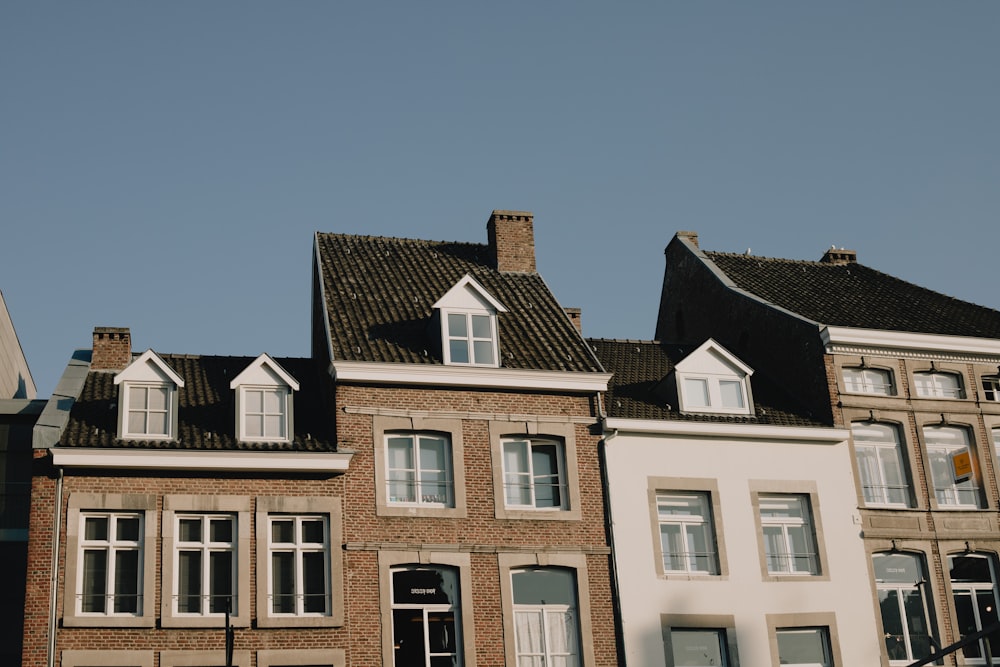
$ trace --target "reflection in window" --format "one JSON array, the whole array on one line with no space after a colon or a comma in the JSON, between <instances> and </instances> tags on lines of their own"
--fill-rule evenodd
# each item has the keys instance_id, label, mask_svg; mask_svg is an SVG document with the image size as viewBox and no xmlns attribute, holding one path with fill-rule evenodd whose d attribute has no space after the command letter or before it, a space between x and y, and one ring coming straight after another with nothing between
<instances>
[{"instance_id":1,"label":"reflection in window","mask_svg":"<svg viewBox=\"0 0 1000 667\"><path fill-rule=\"evenodd\" d=\"M565 468L562 443L549 440L505 440L503 444L503 462L505 486L505 502L507 507L533 509L567 509L568 496L566 487Z\"/></svg>"},{"instance_id":2,"label":"reflection in window","mask_svg":"<svg viewBox=\"0 0 1000 667\"><path fill-rule=\"evenodd\" d=\"M984 400L998 402L1000 402L1000 376L986 376L982 378Z\"/></svg>"},{"instance_id":3,"label":"reflection in window","mask_svg":"<svg viewBox=\"0 0 1000 667\"><path fill-rule=\"evenodd\" d=\"M233 599L235 568L234 569L235 519L232 515L181 515L177 517L176 538L176 562L175 595L176 613L197 615L220 614L237 609Z\"/></svg>"},{"instance_id":4,"label":"reflection in window","mask_svg":"<svg viewBox=\"0 0 1000 667\"><path fill-rule=\"evenodd\" d=\"M995 564L992 558L982 554L965 553L947 557L957 619L960 635L964 637L975 633L998 622L997 608L1000 601L997 596ZM985 664L985 647L982 641L964 647L962 650L968 664ZM994 664L1000 659L1000 642L995 634L990 637L990 653L997 658Z\"/></svg>"},{"instance_id":5,"label":"reflection in window","mask_svg":"<svg viewBox=\"0 0 1000 667\"><path fill-rule=\"evenodd\" d=\"M856 455L865 503L869 506L885 505L911 507L908 478L902 454L898 428L890 424L870 422L854 422L851 426Z\"/></svg>"},{"instance_id":6,"label":"reflection in window","mask_svg":"<svg viewBox=\"0 0 1000 667\"><path fill-rule=\"evenodd\" d=\"M931 650L929 608L929 603L924 597L927 587L922 558L913 554L891 552L874 554L872 558L884 634L886 652L892 664L903 665L928 656Z\"/></svg>"},{"instance_id":7,"label":"reflection in window","mask_svg":"<svg viewBox=\"0 0 1000 667\"><path fill-rule=\"evenodd\" d=\"M708 495L704 492L658 493L656 499L664 572L684 572L708 574L718 574L719 570Z\"/></svg>"},{"instance_id":8,"label":"reflection in window","mask_svg":"<svg viewBox=\"0 0 1000 667\"><path fill-rule=\"evenodd\" d=\"M884 369L868 368L843 368L845 391L852 393L861 393L883 395L894 395L895 391L892 382L892 375L890 371Z\"/></svg>"},{"instance_id":9,"label":"reflection in window","mask_svg":"<svg viewBox=\"0 0 1000 667\"><path fill-rule=\"evenodd\" d=\"M580 664L579 651L579 630L577 614L576 580L574 571L562 568L543 568L539 567L512 571L512 582L515 622L515 642L518 666L546 667L551 666L576 667Z\"/></svg>"},{"instance_id":10,"label":"reflection in window","mask_svg":"<svg viewBox=\"0 0 1000 667\"><path fill-rule=\"evenodd\" d=\"M914 373L915 390L918 397L955 398L961 399L966 397L961 382L961 377L957 373L933 372L920 372Z\"/></svg>"},{"instance_id":11,"label":"reflection in window","mask_svg":"<svg viewBox=\"0 0 1000 667\"><path fill-rule=\"evenodd\" d=\"M829 635L827 627L804 627L800 628L780 628L776 630L779 658L780 665L807 667L830 667L832 663L829 641Z\"/></svg>"},{"instance_id":12,"label":"reflection in window","mask_svg":"<svg viewBox=\"0 0 1000 667\"><path fill-rule=\"evenodd\" d=\"M82 535L80 541L81 575L78 594L79 611L85 614L141 616L141 582L143 519L142 513L82 513Z\"/></svg>"},{"instance_id":13,"label":"reflection in window","mask_svg":"<svg viewBox=\"0 0 1000 667\"><path fill-rule=\"evenodd\" d=\"M454 507L451 453L448 438L434 434L388 434L387 439L387 481L389 502L395 504L411 504L450 507Z\"/></svg>"},{"instance_id":14,"label":"reflection in window","mask_svg":"<svg viewBox=\"0 0 1000 667\"><path fill-rule=\"evenodd\" d=\"M271 574L271 614L314 615L331 615L329 571L329 544L328 521L326 515L271 515L269 519L270 537L269 543Z\"/></svg>"},{"instance_id":15,"label":"reflection in window","mask_svg":"<svg viewBox=\"0 0 1000 667\"><path fill-rule=\"evenodd\" d=\"M979 508L979 492L974 483L974 476L970 475L964 479L956 479L953 457L963 455L971 457L969 432L966 428L947 426L925 426L923 430L931 471L936 500L939 506Z\"/></svg>"},{"instance_id":16,"label":"reflection in window","mask_svg":"<svg viewBox=\"0 0 1000 667\"><path fill-rule=\"evenodd\" d=\"M461 644L459 615L460 609L458 572L453 568L430 566L409 566L392 570L392 599L394 666L399 667L457 667L463 663L457 648Z\"/></svg>"},{"instance_id":17,"label":"reflection in window","mask_svg":"<svg viewBox=\"0 0 1000 667\"><path fill-rule=\"evenodd\" d=\"M718 629L692 629L672 628L670 632L671 652L673 667L727 667L729 663L726 647L725 631Z\"/></svg>"},{"instance_id":18,"label":"reflection in window","mask_svg":"<svg viewBox=\"0 0 1000 667\"><path fill-rule=\"evenodd\" d=\"M819 574L819 566L815 541L811 525L811 513L808 495L760 495L759 500L760 519L763 533L768 572L775 574Z\"/></svg>"}]
</instances>

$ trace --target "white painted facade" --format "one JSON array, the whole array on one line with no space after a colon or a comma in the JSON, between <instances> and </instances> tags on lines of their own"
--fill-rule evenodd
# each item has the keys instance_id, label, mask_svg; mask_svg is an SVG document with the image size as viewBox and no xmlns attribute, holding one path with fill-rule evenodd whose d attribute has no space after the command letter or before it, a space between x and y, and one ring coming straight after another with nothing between
<instances>
[{"instance_id":1,"label":"white painted facade","mask_svg":"<svg viewBox=\"0 0 1000 667\"><path fill-rule=\"evenodd\" d=\"M707 626L732 622L726 637L733 653L729 666L758 667L778 664L775 627L829 625L833 666L880 665L874 593L861 534L847 430L724 424L689 421L658 421L608 418L605 422L605 453L626 662L631 666L673 665L673 659L665 654L664 627ZM655 494L680 488L709 490L721 571L719 575L668 573L657 563L660 539ZM754 492L796 493L808 490L819 544L819 575L768 575Z\"/></svg>"}]
</instances>

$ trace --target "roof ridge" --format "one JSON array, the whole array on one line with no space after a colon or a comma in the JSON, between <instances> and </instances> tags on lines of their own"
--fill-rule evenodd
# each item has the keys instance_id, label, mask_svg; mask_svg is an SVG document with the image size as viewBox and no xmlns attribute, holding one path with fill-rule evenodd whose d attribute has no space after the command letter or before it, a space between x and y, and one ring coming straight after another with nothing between
<instances>
[{"instance_id":1,"label":"roof ridge","mask_svg":"<svg viewBox=\"0 0 1000 667\"><path fill-rule=\"evenodd\" d=\"M601 338L588 337L585 339L589 342L608 342L615 343L638 344L644 344L659 345L662 343L658 340L636 339Z\"/></svg>"},{"instance_id":2,"label":"roof ridge","mask_svg":"<svg viewBox=\"0 0 1000 667\"><path fill-rule=\"evenodd\" d=\"M318 235L346 239L352 239L409 243L423 245L427 246L431 245L452 244L481 247L487 247L489 244L467 241L420 239L405 237L358 234L335 232L317 232Z\"/></svg>"},{"instance_id":3,"label":"roof ridge","mask_svg":"<svg viewBox=\"0 0 1000 667\"><path fill-rule=\"evenodd\" d=\"M714 255L756 260L763 260L777 262L783 262L793 264L802 264L826 266L865 266L865 268L870 268L858 262L853 262L846 265L837 265L824 262L821 260L810 260L774 257L759 255L755 255L737 252L711 251L706 251L703 252L710 257Z\"/></svg>"}]
</instances>

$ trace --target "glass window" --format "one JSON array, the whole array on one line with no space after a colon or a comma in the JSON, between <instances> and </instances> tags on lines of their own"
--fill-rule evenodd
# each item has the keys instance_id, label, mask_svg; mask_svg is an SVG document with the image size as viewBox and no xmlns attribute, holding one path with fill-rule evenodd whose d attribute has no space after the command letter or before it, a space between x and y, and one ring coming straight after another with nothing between
<instances>
[{"instance_id":1,"label":"glass window","mask_svg":"<svg viewBox=\"0 0 1000 667\"><path fill-rule=\"evenodd\" d=\"M673 667L725 667L729 665L729 661L726 646L725 631L720 629L693 629L671 628L670 633L672 663Z\"/></svg>"},{"instance_id":2,"label":"glass window","mask_svg":"<svg viewBox=\"0 0 1000 667\"><path fill-rule=\"evenodd\" d=\"M892 382L892 375L890 371L884 369L868 368L843 368L843 375L846 392L885 395L894 395L895 391Z\"/></svg>"},{"instance_id":3,"label":"glass window","mask_svg":"<svg viewBox=\"0 0 1000 667\"><path fill-rule=\"evenodd\" d=\"M329 571L329 529L327 517L322 515L272 515L268 517L269 528L270 590L271 614L308 615L331 615Z\"/></svg>"},{"instance_id":4,"label":"glass window","mask_svg":"<svg viewBox=\"0 0 1000 667\"><path fill-rule=\"evenodd\" d=\"M141 616L143 514L139 513L111 512L103 513L89 512L81 513L80 566L81 575L77 593L80 613L84 614Z\"/></svg>"},{"instance_id":5,"label":"glass window","mask_svg":"<svg viewBox=\"0 0 1000 667\"><path fill-rule=\"evenodd\" d=\"M804 627L802 628L780 628L776 630L776 634L780 664L784 665L804 667L828 667L832 665L828 629L824 627Z\"/></svg>"},{"instance_id":6,"label":"glass window","mask_svg":"<svg viewBox=\"0 0 1000 667\"><path fill-rule=\"evenodd\" d=\"M958 625L961 637L973 634L1000 621L997 612L999 601L997 596L995 566L993 558L982 554L964 553L947 557ZM962 649L967 664L985 664L985 648L982 641L967 646ZM1000 642L995 634L990 639L990 654L996 657L994 664L1000 659Z\"/></svg>"},{"instance_id":7,"label":"glass window","mask_svg":"<svg viewBox=\"0 0 1000 667\"><path fill-rule=\"evenodd\" d=\"M760 495L759 500L760 517L763 534L768 573L776 574L819 574L819 565L811 523L809 498L804 495Z\"/></svg>"},{"instance_id":8,"label":"glass window","mask_svg":"<svg viewBox=\"0 0 1000 667\"><path fill-rule=\"evenodd\" d=\"M969 475L964 478L956 479L956 467L953 461L956 457L966 457L970 467L975 458L970 446L969 432L966 428L947 426L925 426L923 430L937 504L944 507L962 507L975 508L979 507L979 489L975 484L974 475Z\"/></svg>"},{"instance_id":9,"label":"glass window","mask_svg":"<svg viewBox=\"0 0 1000 667\"><path fill-rule=\"evenodd\" d=\"M235 517L231 515L176 515L176 551L174 580L175 584L174 595L175 613L198 615L223 614L228 610L234 613L238 608L234 599L235 581Z\"/></svg>"},{"instance_id":10,"label":"glass window","mask_svg":"<svg viewBox=\"0 0 1000 667\"><path fill-rule=\"evenodd\" d=\"M1000 401L1000 376L983 376L982 381L984 400L997 402Z\"/></svg>"},{"instance_id":11,"label":"glass window","mask_svg":"<svg viewBox=\"0 0 1000 667\"><path fill-rule=\"evenodd\" d=\"M496 346L494 328L495 317L491 314L459 313L447 313L447 341L448 363L493 366L497 365Z\"/></svg>"},{"instance_id":12,"label":"glass window","mask_svg":"<svg viewBox=\"0 0 1000 667\"><path fill-rule=\"evenodd\" d=\"M870 506L895 506L908 507L912 506L907 469L904 463L898 428L890 424L871 422L854 422L851 426L856 456L865 503Z\"/></svg>"},{"instance_id":13,"label":"glass window","mask_svg":"<svg viewBox=\"0 0 1000 667\"><path fill-rule=\"evenodd\" d=\"M664 571L709 574L719 574L719 568L708 492L693 492L689 493L658 493L656 499Z\"/></svg>"},{"instance_id":14,"label":"glass window","mask_svg":"<svg viewBox=\"0 0 1000 667\"><path fill-rule=\"evenodd\" d=\"M512 570L512 585L514 606L516 659L518 667L576 667L580 664L579 633L577 613L576 580L573 570L549 567Z\"/></svg>"},{"instance_id":15,"label":"glass window","mask_svg":"<svg viewBox=\"0 0 1000 667\"><path fill-rule=\"evenodd\" d=\"M288 390L282 386L273 388L243 388L242 406L243 416L243 431L240 437L244 440L260 440L283 441L288 439L286 420Z\"/></svg>"},{"instance_id":16,"label":"glass window","mask_svg":"<svg viewBox=\"0 0 1000 667\"><path fill-rule=\"evenodd\" d=\"M138 385L128 384L126 388L127 400L127 414L125 422L125 436L134 436L169 437L171 423L170 410L171 401L170 388L166 386L154 385Z\"/></svg>"},{"instance_id":17,"label":"glass window","mask_svg":"<svg viewBox=\"0 0 1000 667\"><path fill-rule=\"evenodd\" d=\"M392 609L394 664L398 667L458 667L463 663L457 647L461 645L460 607L458 573L452 568L429 566L410 566L392 570Z\"/></svg>"},{"instance_id":18,"label":"glass window","mask_svg":"<svg viewBox=\"0 0 1000 667\"><path fill-rule=\"evenodd\" d=\"M453 481L450 442L445 436L434 434L388 434L386 438L387 444L387 476L388 502L394 504L410 504L446 507L454 507Z\"/></svg>"},{"instance_id":19,"label":"glass window","mask_svg":"<svg viewBox=\"0 0 1000 667\"><path fill-rule=\"evenodd\" d=\"M931 372L916 372L914 378L917 397L965 398L960 375L953 373Z\"/></svg>"},{"instance_id":20,"label":"glass window","mask_svg":"<svg viewBox=\"0 0 1000 667\"><path fill-rule=\"evenodd\" d=\"M503 460L505 492L505 502L507 507L538 509L568 509L563 445L559 442L546 440L518 440L507 440L503 442Z\"/></svg>"},{"instance_id":21,"label":"glass window","mask_svg":"<svg viewBox=\"0 0 1000 667\"><path fill-rule=\"evenodd\" d=\"M902 665L927 657L931 650L930 632L931 622L929 617L930 601L924 598L927 586L922 557L913 554L891 552L874 554L872 558L883 628L886 651L891 664Z\"/></svg>"},{"instance_id":22,"label":"glass window","mask_svg":"<svg viewBox=\"0 0 1000 667\"><path fill-rule=\"evenodd\" d=\"M685 376L681 378L682 406L684 411L697 412L748 413L748 403L745 379L734 376L724 377L707 375L705 376Z\"/></svg>"}]
</instances>

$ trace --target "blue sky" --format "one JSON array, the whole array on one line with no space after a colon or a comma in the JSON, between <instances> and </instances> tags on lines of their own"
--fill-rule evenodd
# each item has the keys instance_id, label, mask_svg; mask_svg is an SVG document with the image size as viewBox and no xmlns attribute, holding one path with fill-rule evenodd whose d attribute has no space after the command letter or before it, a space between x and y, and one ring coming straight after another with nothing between
<instances>
[{"instance_id":1,"label":"blue sky","mask_svg":"<svg viewBox=\"0 0 1000 667\"><path fill-rule=\"evenodd\" d=\"M582 307L586 336L647 339L653 335L665 246L677 229L697 230L706 249L815 260L832 244L857 249L861 263L965 300L1000 308L1000 2L858 1L661 2L645 3L295 2L9 2L0 4L0 283L41 397L51 393L73 349L88 346L94 325L129 326L136 348L180 353L307 356L312 234L321 231L486 242L485 222L494 207L534 211L539 269L563 305Z\"/></svg>"}]
</instances>

